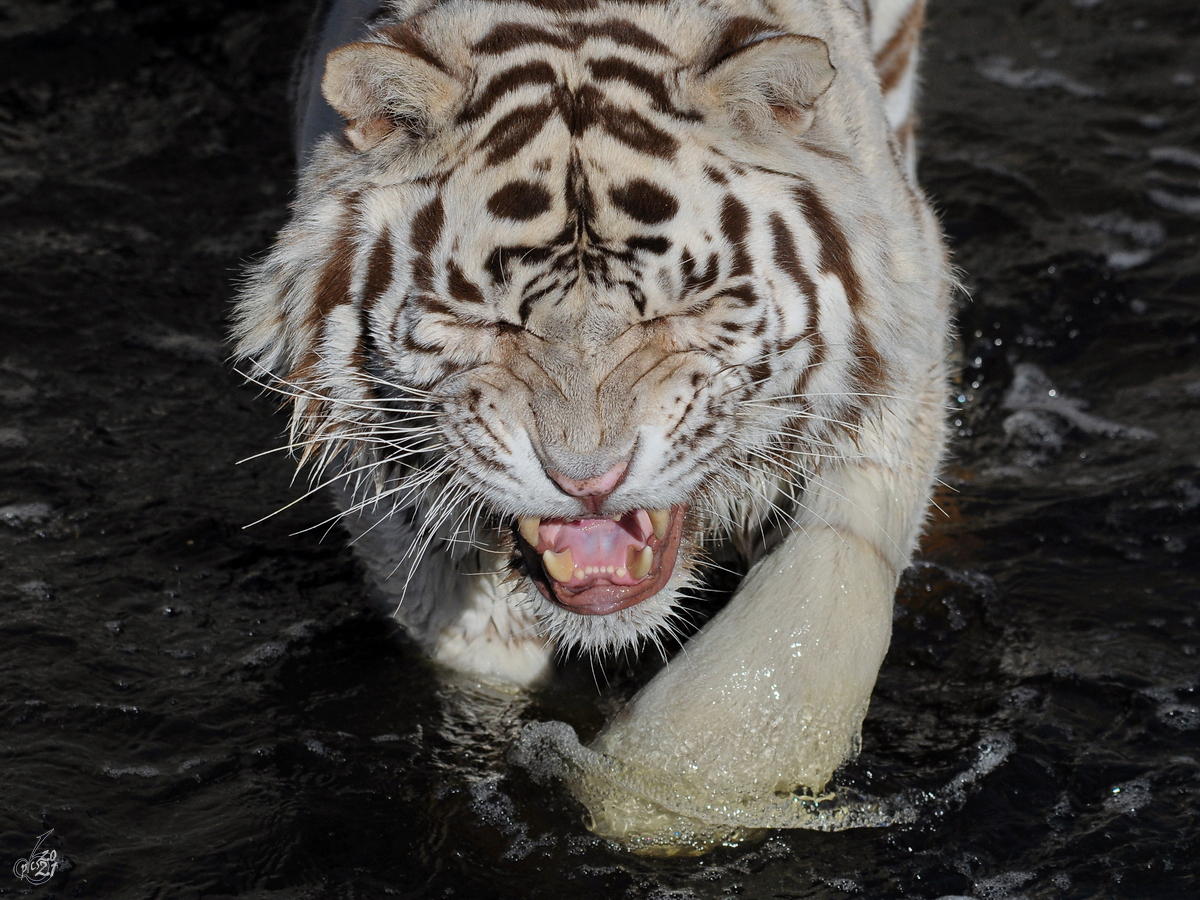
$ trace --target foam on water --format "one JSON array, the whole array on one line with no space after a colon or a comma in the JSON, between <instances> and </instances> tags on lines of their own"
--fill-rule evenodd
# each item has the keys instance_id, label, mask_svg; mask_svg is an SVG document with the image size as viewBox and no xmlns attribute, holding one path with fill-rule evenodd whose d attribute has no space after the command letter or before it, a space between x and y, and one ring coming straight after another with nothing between
<instances>
[{"instance_id":1,"label":"foam on water","mask_svg":"<svg viewBox=\"0 0 1200 900\"><path fill-rule=\"evenodd\" d=\"M0 508L0 521L15 528L21 528L39 523L50 517L52 510L48 504L39 502L8 504Z\"/></svg>"},{"instance_id":2,"label":"foam on water","mask_svg":"<svg viewBox=\"0 0 1200 900\"><path fill-rule=\"evenodd\" d=\"M1058 71L1040 68L1018 68L1011 58L998 55L989 57L978 64L978 71L984 76L1008 87L1025 90L1058 89L1077 97L1097 97L1102 95L1101 91Z\"/></svg>"},{"instance_id":3,"label":"foam on water","mask_svg":"<svg viewBox=\"0 0 1200 900\"><path fill-rule=\"evenodd\" d=\"M1044 371L1033 363L1019 362L1013 368L1013 380L1005 394L1002 403L1004 408L1016 411L1003 422L1004 430L1010 434L1019 433L1043 442L1056 449L1061 446L1061 434L1052 427L1047 415L1055 417L1087 434L1110 438L1141 440L1152 440L1156 436L1149 430L1108 420L1083 411L1087 404L1083 401L1066 395L1056 388ZM1031 428L1028 423L1036 417L1037 427Z\"/></svg>"},{"instance_id":4,"label":"foam on water","mask_svg":"<svg viewBox=\"0 0 1200 900\"><path fill-rule=\"evenodd\" d=\"M680 781L630 764L583 745L567 723L554 721L526 724L512 747L510 761L527 769L536 781L562 780L588 808L592 815L591 828L603 835L649 855L684 855L703 852L718 844L734 844L759 835L766 829L788 828L829 832L913 823L937 811L960 805L979 781L1004 763L1014 751L1014 741L1006 732L989 735L975 745L973 763L942 787L932 791L907 791L875 799L852 790L835 787L818 796L776 792L763 796L728 797L704 785Z\"/></svg>"},{"instance_id":5,"label":"foam on water","mask_svg":"<svg viewBox=\"0 0 1200 900\"><path fill-rule=\"evenodd\" d=\"M471 809L478 815L481 821L498 829L511 842L502 857L507 860L518 860L526 858L537 848L553 845L553 837L544 834L531 838L529 825L522 821L512 798L501 790L502 779L498 776L490 776L474 782L469 787Z\"/></svg>"}]
</instances>

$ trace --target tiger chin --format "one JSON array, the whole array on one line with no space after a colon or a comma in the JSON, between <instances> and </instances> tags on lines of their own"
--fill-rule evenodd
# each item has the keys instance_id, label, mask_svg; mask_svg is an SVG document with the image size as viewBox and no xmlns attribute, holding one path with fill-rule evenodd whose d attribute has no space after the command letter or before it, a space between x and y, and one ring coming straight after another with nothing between
<instances>
[{"instance_id":1,"label":"tiger chin","mask_svg":"<svg viewBox=\"0 0 1200 900\"><path fill-rule=\"evenodd\" d=\"M915 182L912 105L923 0L402 0L335 0L322 14L299 73L297 148L303 166L292 216L267 256L249 271L234 315L239 357L292 403L290 444L317 480L330 482L380 600L435 659L460 670L529 686L552 676L555 653L631 651L672 639L706 561L739 556L749 571L731 600L631 702L587 749L660 787L642 795L585 773L575 786L599 832L637 843L726 840L762 798L821 791L854 749L890 632L892 595L919 537L946 438L943 418L951 278L937 223Z\"/></svg>"}]
</instances>

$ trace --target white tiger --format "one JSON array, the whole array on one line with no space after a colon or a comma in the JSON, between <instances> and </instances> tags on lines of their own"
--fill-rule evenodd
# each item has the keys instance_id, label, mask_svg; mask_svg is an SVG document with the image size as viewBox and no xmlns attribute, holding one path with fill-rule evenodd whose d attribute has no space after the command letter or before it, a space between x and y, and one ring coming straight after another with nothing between
<instances>
[{"instance_id":1,"label":"white tiger","mask_svg":"<svg viewBox=\"0 0 1200 900\"><path fill-rule=\"evenodd\" d=\"M820 789L853 751L890 634L892 594L919 536L945 440L943 416L951 279L937 224L914 180L911 106L923 0L400 0L386 6L342 0L327 15L313 51L327 104L301 83L300 154L305 163L292 219L249 278L236 311L237 348L293 398L292 444L339 488L345 523L394 615L435 659L458 669L529 685L549 676L556 647L605 652L662 640L706 560L739 554L751 568L731 601L609 725L592 749L730 807L753 795ZM582 788L598 831L629 836L657 828L646 806Z\"/></svg>"}]
</instances>

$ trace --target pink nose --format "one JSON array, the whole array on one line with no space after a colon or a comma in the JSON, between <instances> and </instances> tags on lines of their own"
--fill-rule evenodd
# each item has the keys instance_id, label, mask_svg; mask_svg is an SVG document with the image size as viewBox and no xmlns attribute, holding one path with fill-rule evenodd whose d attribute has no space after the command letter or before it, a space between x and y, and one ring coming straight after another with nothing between
<instances>
[{"instance_id":1,"label":"pink nose","mask_svg":"<svg viewBox=\"0 0 1200 900\"><path fill-rule=\"evenodd\" d=\"M573 479L553 470L547 470L547 475L568 495L580 498L598 498L602 499L612 493L624 479L627 468L627 462L620 462L601 475L583 479Z\"/></svg>"}]
</instances>

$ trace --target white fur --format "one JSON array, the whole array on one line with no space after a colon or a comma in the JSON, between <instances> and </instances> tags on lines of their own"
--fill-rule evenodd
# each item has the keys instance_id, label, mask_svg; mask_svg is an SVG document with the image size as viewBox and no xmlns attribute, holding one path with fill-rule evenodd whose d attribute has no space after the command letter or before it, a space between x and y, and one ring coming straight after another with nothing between
<instances>
[{"instance_id":1,"label":"white fur","mask_svg":"<svg viewBox=\"0 0 1200 900\"><path fill-rule=\"evenodd\" d=\"M731 804L762 792L823 789L837 765L854 752L874 680L889 642L892 592L917 542L945 439L942 417L950 277L938 230L892 130L911 120L912 68L885 98L872 62L911 0L875 2L869 30L860 2L797 0L777 7L755 0L672 0L670 7L613 6L671 44L676 58L663 78L678 102L709 111L703 122L667 120L632 86L613 79L607 93L673 133L681 148L671 162L632 151L597 127L578 141L555 119L505 167L487 167L474 142L507 110L541 97L536 83L508 91L476 133L451 124L493 63L465 51L501 16L542 25L547 14L532 7L423 1L397 10L414 15L448 70L423 94L384 72L390 51L350 50L326 84L326 95L368 118L410 100L429 131L421 137L390 131L386 116L319 146L302 181L296 213L270 257L253 272L237 314L239 351L279 378L296 399L292 443L334 474L342 467L341 506L381 601L432 656L453 668L527 685L548 677L554 646L599 650L639 646L670 634L683 590L696 579L701 541L724 541L754 565L731 601L605 730L594 745L603 755ZM720 244L726 191L738 198L750 225L742 252L754 260L756 301L749 307L716 292L680 309L682 272L650 261L640 273L614 255L611 283L640 278L645 313L632 318L629 299L581 280L558 303L538 305L521 329L495 330L518 319L529 272L519 267L476 305L447 300L450 263L478 274L497 244L535 246L553 240L573 199L555 195L555 213L497 229L484 204L513 177L565 184L571 164L601 196L635 178L670 186L679 208L668 229L676 247ZM596 475L628 460L627 478L606 501L613 510L657 509L687 502L697 534L685 540L676 571L660 594L614 615L582 616L546 601L528 582L508 573L516 516L579 516L579 502L555 487L547 468ZM598 831L624 840L670 840L671 819L607 785L601 767L577 783ZM424 289L442 297L443 310L432 312L412 301L417 217L437 196L444 221ZM717 33L735 15L765 19L776 37L699 75ZM353 234L349 292L316 324L309 313L334 247L344 248ZM367 255L388 245L395 275L366 314ZM776 231L782 223L812 280L815 296L804 296L781 261ZM608 202L601 202L591 225L616 245L640 230ZM543 46L528 57L553 59L571 86L587 76L587 64L567 51ZM360 372L361 327L370 334L384 376ZM831 226L844 232L848 259L828 260ZM403 351L401 336L444 349L440 354ZM456 168L437 188L422 180L449 160ZM734 186L720 186L705 173L728 164ZM715 812L687 832L720 824ZM764 359L773 363L768 376L752 375ZM806 334L816 308L820 334ZM425 65L404 61L405 78ZM822 209L801 207L797 190Z\"/></svg>"}]
</instances>

